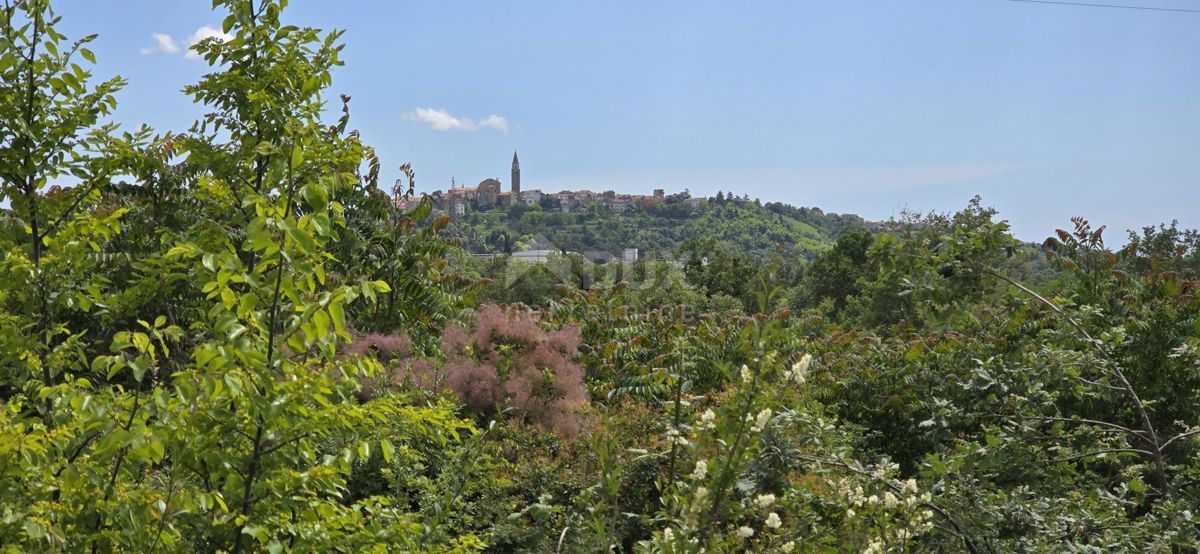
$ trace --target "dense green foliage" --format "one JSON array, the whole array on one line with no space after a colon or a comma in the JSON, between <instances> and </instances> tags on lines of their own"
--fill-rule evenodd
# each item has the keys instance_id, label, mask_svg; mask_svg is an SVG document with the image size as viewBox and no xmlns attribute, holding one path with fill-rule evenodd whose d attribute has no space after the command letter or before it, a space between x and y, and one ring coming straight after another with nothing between
<instances>
[{"instance_id":1,"label":"dense green foliage","mask_svg":"<svg viewBox=\"0 0 1200 554\"><path fill-rule=\"evenodd\" d=\"M468 213L452 222L451 233L462 238L467 251L479 253L511 253L524 247L550 248L570 252L598 251L619 254L626 248L639 248L644 255L667 257L674 254L688 241L696 239L716 241L753 259L761 260L779 251L792 258L809 258L826 249L831 241L845 231L868 228L867 222L855 216L827 215L818 210L732 198L694 199L682 192L659 200L648 199L631 213L615 214L596 206L586 211L568 213L539 206L516 206L505 209Z\"/></svg>"},{"instance_id":2,"label":"dense green foliage","mask_svg":"<svg viewBox=\"0 0 1200 554\"><path fill-rule=\"evenodd\" d=\"M1036 249L1015 241L999 215L977 199L957 213L907 217L874 234L812 211L724 198L696 204L668 199L663 211L626 216L570 215L563 244L631 241L647 222L649 246L672 255L626 265L556 255L543 264L471 257L456 245L487 217L514 217L503 225L526 235L546 213L487 214L456 228L425 204L401 213L395 201L413 193L412 173L390 192L378 187L379 159L349 126L349 96L341 96L336 119L326 122L326 88L341 56L340 34L287 25L281 1L217 0L230 40L208 39L195 47L213 70L185 91L208 112L186 132L122 131L106 123L123 80L91 84L89 41L62 37L46 0L20 0L0 14L0 200L9 202L0 219L0 546L3 552L1110 552L1193 552L1200 548L1200 236L1174 224L1144 228L1115 252L1083 218Z\"/></svg>"}]
</instances>

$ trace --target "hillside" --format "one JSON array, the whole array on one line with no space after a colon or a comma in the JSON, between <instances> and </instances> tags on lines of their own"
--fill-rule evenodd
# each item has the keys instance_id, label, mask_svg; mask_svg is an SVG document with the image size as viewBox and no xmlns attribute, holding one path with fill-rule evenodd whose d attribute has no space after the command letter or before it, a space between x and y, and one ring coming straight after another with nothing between
<instances>
[{"instance_id":1,"label":"hillside","mask_svg":"<svg viewBox=\"0 0 1200 554\"><path fill-rule=\"evenodd\" d=\"M504 209L472 212L456 218L449 231L462 239L466 250L475 253L505 253L533 246L571 251L601 251L619 253L626 248L637 248L644 252L675 253L684 242L693 239L714 240L753 258L762 258L780 249L784 255L810 258L829 248L833 241L847 230L867 228L870 223L855 215L824 214L820 209L799 208L779 203L764 204L746 199L726 198L722 195L708 199L694 199L681 194L666 197L663 201L636 212L620 214L606 212L597 208L582 212L569 213L545 210L537 206L515 206Z\"/></svg>"}]
</instances>

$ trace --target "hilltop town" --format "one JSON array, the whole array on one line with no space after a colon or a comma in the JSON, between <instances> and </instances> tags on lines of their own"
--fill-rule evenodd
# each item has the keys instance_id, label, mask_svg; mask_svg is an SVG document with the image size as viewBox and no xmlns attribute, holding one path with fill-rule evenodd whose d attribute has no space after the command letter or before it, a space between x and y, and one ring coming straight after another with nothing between
<instances>
[{"instance_id":1,"label":"hilltop town","mask_svg":"<svg viewBox=\"0 0 1200 554\"><path fill-rule=\"evenodd\" d=\"M626 213L646 208L653 202L665 200L666 196L664 189L654 189L652 195L620 194L613 191L595 192L588 190L565 190L557 192L544 192L538 189L522 190L519 157L514 150L511 170L510 191L502 192L502 183L496 178L484 179L474 187L452 185L447 191L436 191L430 194L398 201L397 205L403 208L415 206L427 195L432 201L435 209L459 216L475 211L483 211L515 205L539 206L546 211L560 211L566 213L575 213L589 210L592 205L602 210L613 213Z\"/></svg>"},{"instance_id":2,"label":"hilltop town","mask_svg":"<svg viewBox=\"0 0 1200 554\"><path fill-rule=\"evenodd\" d=\"M810 259L850 229L881 229L880 223L867 221L857 215L827 212L815 207L796 207L780 202L766 202L719 192L711 197L693 197L686 191L670 194L656 188L649 194L620 194L613 191L567 190L556 192L523 189L519 156L513 152L509 191L502 191L501 180L488 177L472 188L453 184L448 190L397 199L397 206L408 211L427 201L436 211L453 216L448 232L459 239L465 251L478 255L506 254L542 262L550 251L587 253L587 259L637 259L646 252L673 253L693 239L719 241L756 260L780 253Z\"/></svg>"}]
</instances>

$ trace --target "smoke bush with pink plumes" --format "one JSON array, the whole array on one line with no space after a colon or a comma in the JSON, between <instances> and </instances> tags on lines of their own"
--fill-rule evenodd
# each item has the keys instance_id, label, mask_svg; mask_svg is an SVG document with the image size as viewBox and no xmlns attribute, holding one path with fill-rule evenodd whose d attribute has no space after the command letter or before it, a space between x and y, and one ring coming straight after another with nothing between
<instances>
[{"instance_id":1,"label":"smoke bush with pink plumes","mask_svg":"<svg viewBox=\"0 0 1200 554\"><path fill-rule=\"evenodd\" d=\"M575 437L583 427L580 412L589 402L584 369L576 360L580 339L580 329L574 326L550 331L542 330L531 311L515 308L506 309L490 303L477 308L473 330L456 325L447 326L442 337L442 352L446 359L438 371L428 360L412 356L411 341L405 336L366 335L355 341L348 351L357 354L373 353L392 368L389 384L394 387L413 386L424 390L453 392L473 413L488 414L506 410L514 416L542 426L564 437Z\"/></svg>"}]
</instances>

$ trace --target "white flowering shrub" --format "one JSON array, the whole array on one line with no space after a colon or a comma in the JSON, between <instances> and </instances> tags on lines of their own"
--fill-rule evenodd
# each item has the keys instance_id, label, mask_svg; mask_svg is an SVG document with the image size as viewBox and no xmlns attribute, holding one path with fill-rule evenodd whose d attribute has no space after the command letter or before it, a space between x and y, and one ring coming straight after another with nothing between
<instances>
[{"instance_id":1,"label":"white flowering shrub","mask_svg":"<svg viewBox=\"0 0 1200 554\"><path fill-rule=\"evenodd\" d=\"M679 398L680 405L698 412L667 427L665 441L670 444L680 470L672 481L662 484L662 512L655 518L652 538L639 543L640 551L656 553L725 552L799 552L826 551L830 548L868 552L898 552L911 549L916 540L932 527L931 493L921 490L914 479L896 480L898 468L886 461L866 467L853 462L845 431L821 412L820 404L806 400L805 386L815 358L809 353L787 356L768 350L754 362L731 371L730 388L710 407L696 409L694 399ZM757 331L764 335L773 332L770 321L760 322Z\"/></svg>"}]
</instances>

